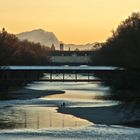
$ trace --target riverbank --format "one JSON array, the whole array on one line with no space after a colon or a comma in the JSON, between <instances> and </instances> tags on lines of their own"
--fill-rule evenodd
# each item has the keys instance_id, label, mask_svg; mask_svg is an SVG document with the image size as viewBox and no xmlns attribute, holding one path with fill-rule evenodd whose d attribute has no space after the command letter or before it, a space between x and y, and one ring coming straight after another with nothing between
<instances>
[{"instance_id":1,"label":"riverbank","mask_svg":"<svg viewBox=\"0 0 140 140\"><path fill-rule=\"evenodd\" d=\"M68 107L62 108L58 108L57 110L59 113L70 114L80 118L85 119L91 122L96 124L111 125L122 125L134 127L139 127L140 129L140 112L137 108L137 110L134 109L132 104L129 106L125 106L124 104L120 104L120 105L109 106L99 107L74 107L72 108Z\"/></svg>"},{"instance_id":2,"label":"riverbank","mask_svg":"<svg viewBox=\"0 0 140 140\"><path fill-rule=\"evenodd\" d=\"M35 90L31 89L23 88L18 90L12 91L11 91L3 93L0 94L0 100L11 100L15 99L22 100L30 99L39 98L50 95L55 94L61 94L65 93L65 91L51 90Z\"/></svg>"}]
</instances>

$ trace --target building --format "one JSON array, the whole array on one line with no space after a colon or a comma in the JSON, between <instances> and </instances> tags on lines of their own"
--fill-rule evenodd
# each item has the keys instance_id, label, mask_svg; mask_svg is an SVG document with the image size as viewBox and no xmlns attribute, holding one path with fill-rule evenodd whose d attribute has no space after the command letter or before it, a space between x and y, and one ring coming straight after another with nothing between
<instances>
[{"instance_id":1,"label":"building","mask_svg":"<svg viewBox=\"0 0 140 140\"><path fill-rule=\"evenodd\" d=\"M64 51L64 45L61 41L60 46L60 51Z\"/></svg>"},{"instance_id":2,"label":"building","mask_svg":"<svg viewBox=\"0 0 140 140\"><path fill-rule=\"evenodd\" d=\"M75 65L79 64L82 65L86 65L90 64L91 60L91 57L93 53L93 51L54 51L50 52L50 57L53 64L66 64L71 65L69 64Z\"/></svg>"}]
</instances>

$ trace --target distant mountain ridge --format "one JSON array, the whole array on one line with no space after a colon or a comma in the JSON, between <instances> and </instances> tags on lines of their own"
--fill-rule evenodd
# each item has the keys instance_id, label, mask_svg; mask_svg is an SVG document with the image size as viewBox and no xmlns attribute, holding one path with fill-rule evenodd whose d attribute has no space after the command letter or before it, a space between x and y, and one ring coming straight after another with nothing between
<instances>
[{"instance_id":1,"label":"distant mountain ridge","mask_svg":"<svg viewBox=\"0 0 140 140\"><path fill-rule=\"evenodd\" d=\"M56 36L53 32L49 32L42 29L36 29L34 30L20 33L16 35L20 40L26 40L31 41L37 43L39 43L46 46L51 47L53 43L58 51L59 49L60 42ZM70 44L64 44L64 50L75 50L77 48L80 50L89 50L93 48L94 44L95 43L90 43L82 45Z\"/></svg>"},{"instance_id":2,"label":"distant mountain ridge","mask_svg":"<svg viewBox=\"0 0 140 140\"><path fill-rule=\"evenodd\" d=\"M26 40L31 41L37 43L39 43L46 46L51 47L53 43L56 47L57 48L58 48L60 43L59 41L53 32L49 32L42 29L37 29L35 30L29 31L20 33L16 35L20 40Z\"/></svg>"}]
</instances>

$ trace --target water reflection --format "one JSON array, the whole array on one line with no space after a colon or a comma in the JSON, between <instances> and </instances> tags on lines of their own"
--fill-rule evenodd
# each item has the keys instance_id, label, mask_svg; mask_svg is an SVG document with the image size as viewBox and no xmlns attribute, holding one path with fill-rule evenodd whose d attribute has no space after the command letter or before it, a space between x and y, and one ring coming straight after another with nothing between
<instances>
[{"instance_id":1,"label":"water reflection","mask_svg":"<svg viewBox=\"0 0 140 140\"><path fill-rule=\"evenodd\" d=\"M57 112L55 107L51 107L33 106L26 106L24 107L11 107L5 108L5 109L4 113L1 109L0 116L1 116L0 123L0 128L3 129L36 129L49 128L53 127L53 128L57 127L61 128L70 127L78 127L87 125L91 124L91 123L85 120L78 118L75 117L71 115L65 115Z\"/></svg>"}]
</instances>

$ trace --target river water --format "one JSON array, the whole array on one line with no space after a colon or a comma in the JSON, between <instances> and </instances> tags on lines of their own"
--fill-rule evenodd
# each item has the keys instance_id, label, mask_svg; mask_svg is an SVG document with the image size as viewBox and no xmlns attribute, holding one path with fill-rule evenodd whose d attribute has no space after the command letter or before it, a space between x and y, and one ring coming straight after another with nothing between
<instances>
[{"instance_id":1,"label":"river water","mask_svg":"<svg viewBox=\"0 0 140 140\"><path fill-rule=\"evenodd\" d=\"M57 108L58 108L65 102L67 108L90 107L94 108L95 107L114 106L120 103L119 102L103 100L98 100L94 97L106 95L110 92L110 88L102 86L100 83L96 84L84 82L83 83L77 82L34 82L28 85L24 88L29 92L27 93L32 95L32 90L40 92L38 91L42 90L44 92L49 90L64 91L66 92L63 94L55 94L35 99L17 100L0 101L0 129L1 127L0 136L0 140L45 140L52 139L50 140L65 139L87 139L119 140L117 139L125 140L129 139L130 140L140 140L140 128L134 128L117 125L109 125L97 124L86 119L77 117L71 114L65 114L57 112Z\"/></svg>"}]
</instances>

